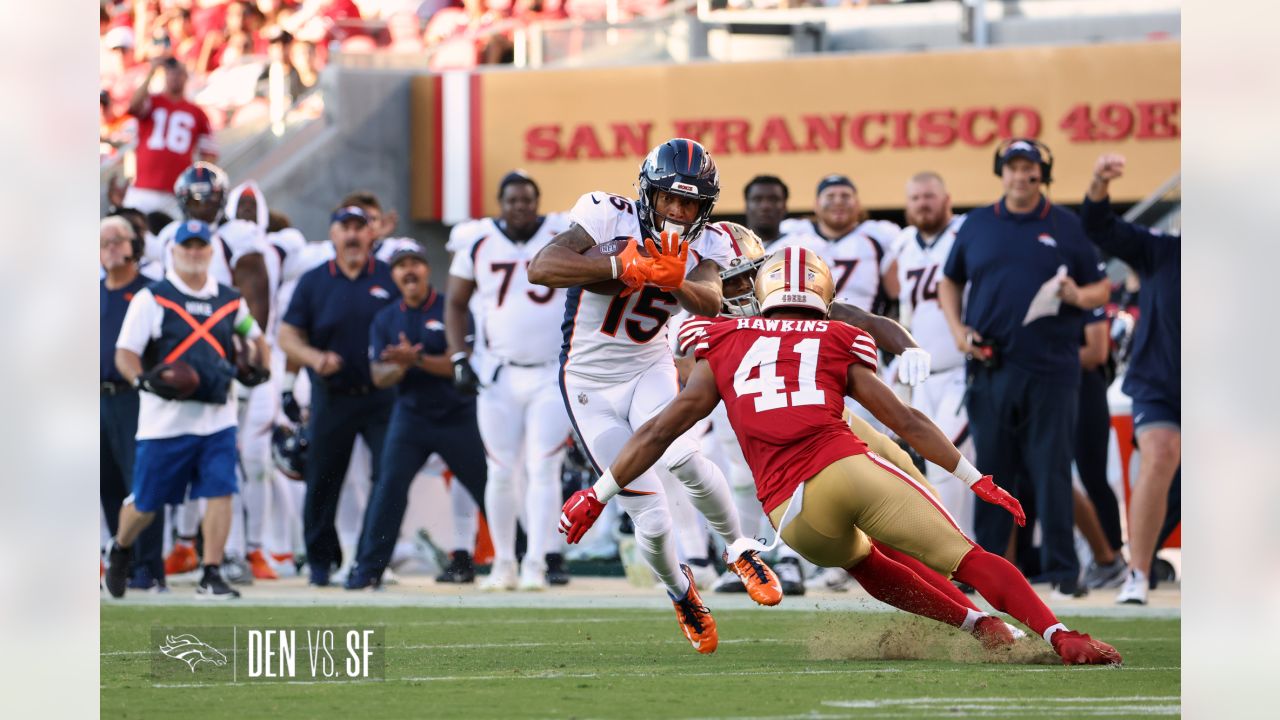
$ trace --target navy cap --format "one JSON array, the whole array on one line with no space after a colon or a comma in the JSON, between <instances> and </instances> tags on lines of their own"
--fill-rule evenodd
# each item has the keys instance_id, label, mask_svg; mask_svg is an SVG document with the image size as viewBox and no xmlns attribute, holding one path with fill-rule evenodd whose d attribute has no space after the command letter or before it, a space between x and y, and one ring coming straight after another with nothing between
<instances>
[{"instance_id":1,"label":"navy cap","mask_svg":"<svg viewBox=\"0 0 1280 720\"><path fill-rule=\"evenodd\" d=\"M363 208L355 205L349 205L340 208L334 211L331 216L331 223L341 223L350 220L355 219L367 224L368 222L368 217Z\"/></svg>"},{"instance_id":2,"label":"navy cap","mask_svg":"<svg viewBox=\"0 0 1280 720\"><path fill-rule=\"evenodd\" d=\"M418 246L406 246L395 251L391 256L388 263L393 268L400 262L407 259L417 259L426 264L430 264L424 252Z\"/></svg>"},{"instance_id":3,"label":"navy cap","mask_svg":"<svg viewBox=\"0 0 1280 720\"><path fill-rule=\"evenodd\" d=\"M205 244L210 244L212 232L208 224L199 220L192 219L184 221L178 228L175 235L175 244L184 244L186 241L194 239L199 240Z\"/></svg>"},{"instance_id":4,"label":"navy cap","mask_svg":"<svg viewBox=\"0 0 1280 720\"><path fill-rule=\"evenodd\" d=\"M817 187L816 194L820 195L825 189L836 186L845 186L856 192L856 186L847 176L839 174L830 174L821 179Z\"/></svg>"},{"instance_id":5,"label":"navy cap","mask_svg":"<svg viewBox=\"0 0 1280 720\"><path fill-rule=\"evenodd\" d=\"M1004 163L1015 157L1024 157L1038 164L1043 164L1044 160L1040 151L1034 144L1024 140L1015 140L1008 145L1001 157L1001 162Z\"/></svg>"}]
</instances>

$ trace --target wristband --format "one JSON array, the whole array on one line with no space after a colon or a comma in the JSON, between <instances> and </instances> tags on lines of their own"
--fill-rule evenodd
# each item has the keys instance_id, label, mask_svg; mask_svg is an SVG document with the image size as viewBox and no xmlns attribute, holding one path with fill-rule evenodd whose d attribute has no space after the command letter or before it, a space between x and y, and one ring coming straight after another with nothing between
<instances>
[{"instance_id":1,"label":"wristband","mask_svg":"<svg viewBox=\"0 0 1280 720\"><path fill-rule=\"evenodd\" d=\"M297 377L297 373L286 371L284 374L282 388L282 392L293 392Z\"/></svg>"},{"instance_id":2,"label":"wristband","mask_svg":"<svg viewBox=\"0 0 1280 720\"><path fill-rule=\"evenodd\" d=\"M613 278L617 279L619 275L619 266L618 261L616 256L610 256L611 268L611 273Z\"/></svg>"},{"instance_id":3,"label":"wristband","mask_svg":"<svg viewBox=\"0 0 1280 720\"><path fill-rule=\"evenodd\" d=\"M459 351L450 356L450 361L455 364L461 360L467 358L468 354L464 351Z\"/></svg>"},{"instance_id":4,"label":"wristband","mask_svg":"<svg viewBox=\"0 0 1280 720\"><path fill-rule=\"evenodd\" d=\"M598 500L603 504L607 502L621 491L621 487L616 482L611 471L607 470L593 486L593 490Z\"/></svg>"},{"instance_id":5,"label":"wristband","mask_svg":"<svg viewBox=\"0 0 1280 720\"><path fill-rule=\"evenodd\" d=\"M981 473L962 455L956 467L952 472L953 475L965 482L968 487L971 487L983 477Z\"/></svg>"}]
</instances>

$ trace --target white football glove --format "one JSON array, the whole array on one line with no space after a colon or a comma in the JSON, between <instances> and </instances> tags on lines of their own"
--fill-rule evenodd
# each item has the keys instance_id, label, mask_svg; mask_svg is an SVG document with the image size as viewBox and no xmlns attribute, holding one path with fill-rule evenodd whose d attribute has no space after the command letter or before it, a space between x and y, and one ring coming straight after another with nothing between
<instances>
[{"instance_id":1,"label":"white football glove","mask_svg":"<svg viewBox=\"0 0 1280 720\"><path fill-rule=\"evenodd\" d=\"M918 347L906 349L899 357L897 365L898 371L898 379L902 383L912 387L918 386L929 377L931 370L931 355L926 351Z\"/></svg>"}]
</instances>

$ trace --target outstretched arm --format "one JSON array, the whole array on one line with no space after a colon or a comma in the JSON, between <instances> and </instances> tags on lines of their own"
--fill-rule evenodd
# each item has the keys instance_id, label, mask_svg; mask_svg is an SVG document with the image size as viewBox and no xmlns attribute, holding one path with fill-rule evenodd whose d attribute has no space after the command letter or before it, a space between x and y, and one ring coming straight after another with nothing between
<instances>
[{"instance_id":1,"label":"outstretched arm","mask_svg":"<svg viewBox=\"0 0 1280 720\"><path fill-rule=\"evenodd\" d=\"M906 349L919 347L914 338L904 327L892 319L865 311L849 304L837 302L831 305L829 316L833 319L841 321L865 331L871 335L879 348L896 355L901 355Z\"/></svg>"}]
</instances>

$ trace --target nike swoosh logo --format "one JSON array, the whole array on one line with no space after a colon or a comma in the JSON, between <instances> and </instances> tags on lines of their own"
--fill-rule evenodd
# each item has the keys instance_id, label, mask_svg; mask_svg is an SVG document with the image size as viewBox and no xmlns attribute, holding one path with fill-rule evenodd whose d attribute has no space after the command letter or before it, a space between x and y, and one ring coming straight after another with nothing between
<instances>
[{"instance_id":1,"label":"nike swoosh logo","mask_svg":"<svg viewBox=\"0 0 1280 720\"><path fill-rule=\"evenodd\" d=\"M1141 422L1141 420L1145 417L1145 413L1140 413L1134 418L1134 422L1136 423Z\"/></svg>"},{"instance_id":2,"label":"nike swoosh logo","mask_svg":"<svg viewBox=\"0 0 1280 720\"><path fill-rule=\"evenodd\" d=\"M594 195L590 196L594 204L600 204L601 201L597 199Z\"/></svg>"},{"instance_id":3,"label":"nike swoosh logo","mask_svg":"<svg viewBox=\"0 0 1280 720\"><path fill-rule=\"evenodd\" d=\"M695 649L700 649L703 641L699 640L700 641L694 642L691 641Z\"/></svg>"}]
</instances>

